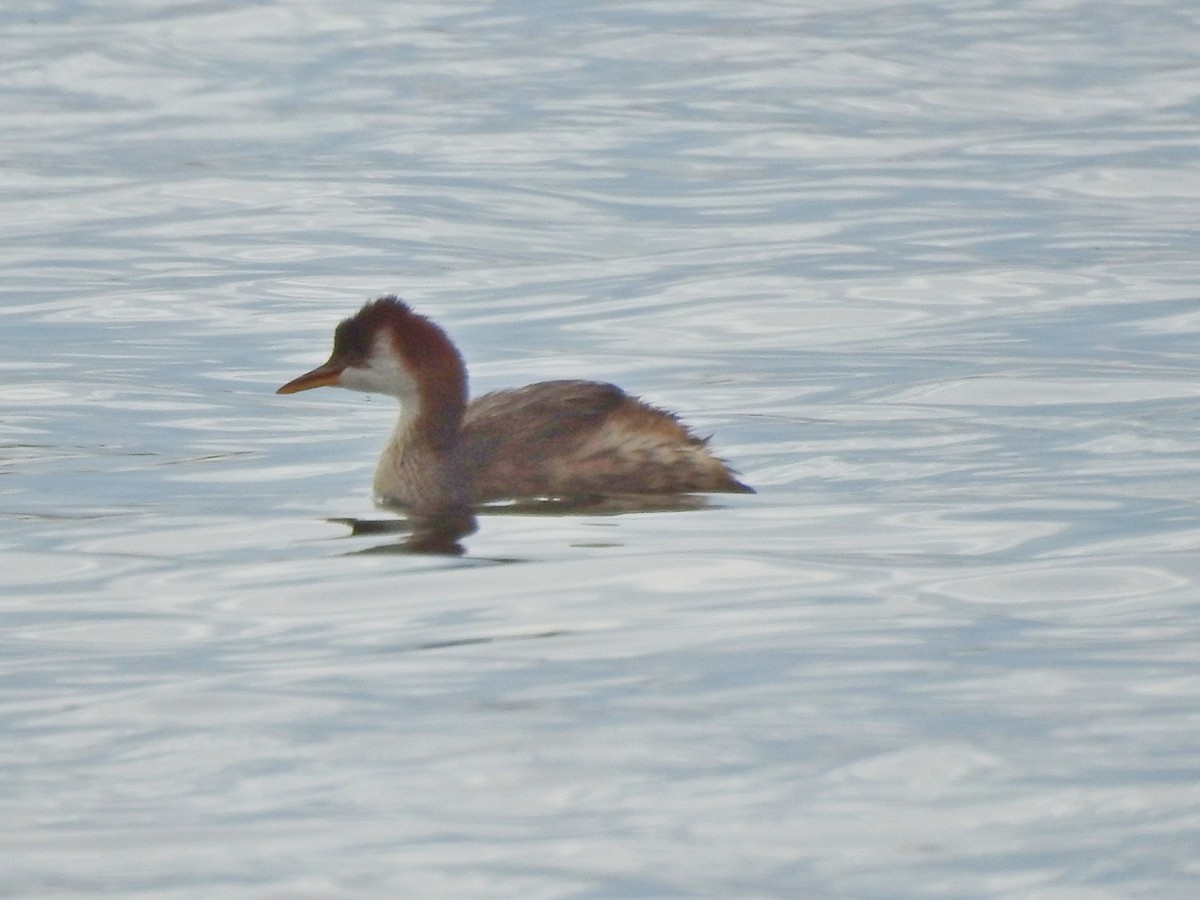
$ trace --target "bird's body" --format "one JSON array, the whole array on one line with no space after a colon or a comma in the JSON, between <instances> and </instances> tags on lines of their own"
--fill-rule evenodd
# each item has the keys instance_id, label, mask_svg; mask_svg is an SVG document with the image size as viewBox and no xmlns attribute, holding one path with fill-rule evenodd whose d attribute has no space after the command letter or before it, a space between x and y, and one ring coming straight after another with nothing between
<instances>
[{"instance_id":1,"label":"bird's body","mask_svg":"<svg viewBox=\"0 0 1200 900\"><path fill-rule=\"evenodd\" d=\"M468 403L466 370L460 355L442 329L392 296L372 301L338 326L330 361L278 389L283 394L325 385L389 394L401 401L401 415L377 465L373 487L379 498L427 516L506 498L660 495L717 492L752 492L674 416L647 404L609 383L576 380L552 381L486 394Z\"/></svg>"}]
</instances>

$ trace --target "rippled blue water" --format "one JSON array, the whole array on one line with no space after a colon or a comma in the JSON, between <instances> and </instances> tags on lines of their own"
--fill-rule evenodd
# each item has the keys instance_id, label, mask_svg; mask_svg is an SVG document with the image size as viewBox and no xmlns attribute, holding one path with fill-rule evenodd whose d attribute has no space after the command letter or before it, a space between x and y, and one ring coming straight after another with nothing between
<instances>
[{"instance_id":1,"label":"rippled blue water","mask_svg":"<svg viewBox=\"0 0 1200 900\"><path fill-rule=\"evenodd\" d=\"M1200 221L1200 12L1189 2L714 3L159 2L13 4L1 11L0 321L0 894L35 897L1190 897L1200 873L1200 762L1197 441ZM395 291L444 324L465 350L477 391L551 377L602 377L684 413L761 493L682 513L484 517L461 559L395 554L388 534L352 536L339 519L388 520L369 498L370 471L395 411L387 401L334 391L276 398L274 387L325 358L332 326L370 295Z\"/></svg>"}]
</instances>

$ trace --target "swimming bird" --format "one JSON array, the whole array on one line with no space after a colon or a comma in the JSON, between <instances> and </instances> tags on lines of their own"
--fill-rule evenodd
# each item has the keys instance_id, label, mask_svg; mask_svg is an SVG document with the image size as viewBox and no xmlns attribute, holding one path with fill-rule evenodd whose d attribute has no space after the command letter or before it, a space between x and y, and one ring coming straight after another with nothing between
<instances>
[{"instance_id":1,"label":"swimming bird","mask_svg":"<svg viewBox=\"0 0 1200 900\"><path fill-rule=\"evenodd\" d=\"M556 380L488 393L468 402L467 371L462 356L443 329L393 295L374 299L336 327L329 361L281 386L276 393L289 394L326 385L389 395L400 400L400 416L379 460L372 485L378 498L424 517L462 516L472 505L512 498L575 498L723 492L754 493L674 415L629 395L613 384L584 380Z\"/></svg>"}]
</instances>

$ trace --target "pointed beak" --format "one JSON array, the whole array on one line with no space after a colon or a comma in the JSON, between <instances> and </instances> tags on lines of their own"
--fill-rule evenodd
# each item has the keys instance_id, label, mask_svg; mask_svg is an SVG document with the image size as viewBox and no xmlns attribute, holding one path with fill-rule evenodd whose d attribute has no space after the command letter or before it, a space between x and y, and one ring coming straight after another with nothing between
<instances>
[{"instance_id":1,"label":"pointed beak","mask_svg":"<svg viewBox=\"0 0 1200 900\"><path fill-rule=\"evenodd\" d=\"M339 384L340 377L345 367L344 364L332 360L290 381L277 389L276 394L290 394L323 386L335 386Z\"/></svg>"}]
</instances>

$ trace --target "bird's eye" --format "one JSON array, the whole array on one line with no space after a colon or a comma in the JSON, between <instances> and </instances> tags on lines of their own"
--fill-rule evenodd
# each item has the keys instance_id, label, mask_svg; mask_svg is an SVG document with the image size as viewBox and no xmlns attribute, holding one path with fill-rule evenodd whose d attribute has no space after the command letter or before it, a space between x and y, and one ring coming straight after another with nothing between
<instances>
[{"instance_id":1,"label":"bird's eye","mask_svg":"<svg viewBox=\"0 0 1200 900\"><path fill-rule=\"evenodd\" d=\"M369 354L369 342L367 332L356 319L347 319L340 323L335 330L333 351L335 355L346 361L347 365L361 366Z\"/></svg>"}]
</instances>

